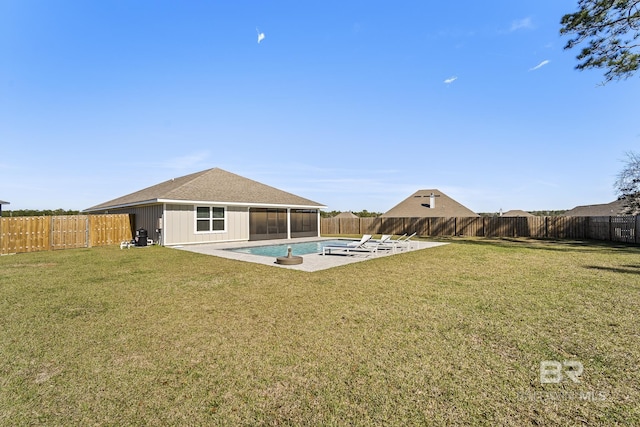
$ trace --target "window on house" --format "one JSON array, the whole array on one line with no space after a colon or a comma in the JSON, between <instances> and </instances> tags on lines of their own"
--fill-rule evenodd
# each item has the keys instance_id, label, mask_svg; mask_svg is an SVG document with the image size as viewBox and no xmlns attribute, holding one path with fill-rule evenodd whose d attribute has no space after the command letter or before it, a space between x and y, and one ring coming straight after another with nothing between
<instances>
[{"instance_id":1,"label":"window on house","mask_svg":"<svg viewBox=\"0 0 640 427\"><path fill-rule=\"evenodd\" d=\"M225 209L222 207L196 207L196 232L221 232L225 231Z\"/></svg>"}]
</instances>

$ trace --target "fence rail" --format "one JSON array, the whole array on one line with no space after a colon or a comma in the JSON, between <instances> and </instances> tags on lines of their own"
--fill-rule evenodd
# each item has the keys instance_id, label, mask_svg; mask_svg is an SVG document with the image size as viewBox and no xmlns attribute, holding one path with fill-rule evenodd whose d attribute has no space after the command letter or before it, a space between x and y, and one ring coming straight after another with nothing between
<instances>
[{"instance_id":1,"label":"fence rail","mask_svg":"<svg viewBox=\"0 0 640 427\"><path fill-rule=\"evenodd\" d=\"M640 243L640 216L568 217L560 216L548 217L462 217L440 218L321 218L321 234L387 234L398 235L416 233L420 236L432 236L436 237L453 236L553 238L562 239L588 239L630 243Z\"/></svg>"},{"instance_id":2,"label":"fence rail","mask_svg":"<svg viewBox=\"0 0 640 427\"><path fill-rule=\"evenodd\" d=\"M81 215L59 216L21 217L0 218L0 255L17 253L91 247L115 244L132 238L132 217L128 214L111 214L107 215Z\"/></svg>"}]
</instances>

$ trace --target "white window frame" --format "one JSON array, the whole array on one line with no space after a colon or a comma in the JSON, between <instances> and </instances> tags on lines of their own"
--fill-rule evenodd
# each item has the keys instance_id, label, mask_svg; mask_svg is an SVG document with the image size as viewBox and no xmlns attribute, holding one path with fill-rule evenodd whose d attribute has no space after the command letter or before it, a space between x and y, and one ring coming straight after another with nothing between
<instances>
[{"instance_id":1,"label":"white window frame","mask_svg":"<svg viewBox=\"0 0 640 427\"><path fill-rule=\"evenodd\" d=\"M207 205L194 205L194 234L218 234L227 232L227 206ZM198 231L198 221L204 221L206 218L198 218L198 208L209 208L209 230L203 231ZM213 217L213 212L214 208L219 208L223 209L223 218L221 219ZM224 221L223 230L213 230L213 221Z\"/></svg>"}]
</instances>

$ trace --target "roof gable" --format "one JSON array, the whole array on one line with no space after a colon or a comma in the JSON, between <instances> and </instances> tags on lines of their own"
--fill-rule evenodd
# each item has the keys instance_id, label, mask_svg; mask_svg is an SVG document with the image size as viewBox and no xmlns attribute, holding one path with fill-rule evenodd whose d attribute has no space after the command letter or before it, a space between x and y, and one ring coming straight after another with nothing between
<instances>
[{"instance_id":1,"label":"roof gable","mask_svg":"<svg viewBox=\"0 0 640 427\"><path fill-rule=\"evenodd\" d=\"M351 212L340 212L340 213L334 216L333 218L357 218L359 217Z\"/></svg>"},{"instance_id":2,"label":"roof gable","mask_svg":"<svg viewBox=\"0 0 640 427\"><path fill-rule=\"evenodd\" d=\"M382 215L382 217L476 217L480 216L437 189L423 189L416 192Z\"/></svg>"},{"instance_id":3,"label":"roof gable","mask_svg":"<svg viewBox=\"0 0 640 427\"><path fill-rule=\"evenodd\" d=\"M138 191L86 209L86 211L105 210L103 209L169 201L202 202L271 205L281 205L315 207L320 208L325 206L315 202L218 168L214 168L172 179Z\"/></svg>"},{"instance_id":4,"label":"roof gable","mask_svg":"<svg viewBox=\"0 0 640 427\"><path fill-rule=\"evenodd\" d=\"M536 216L528 212L521 210L510 210L504 213L500 216L507 217L533 217Z\"/></svg>"},{"instance_id":5,"label":"roof gable","mask_svg":"<svg viewBox=\"0 0 640 427\"><path fill-rule=\"evenodd\" d=\"M624 210L624 199L620 199L606 204L600 204L577 206L563 214L563 216L615 216L622 215L622 211Z\"/></svg>"}]
</instances>

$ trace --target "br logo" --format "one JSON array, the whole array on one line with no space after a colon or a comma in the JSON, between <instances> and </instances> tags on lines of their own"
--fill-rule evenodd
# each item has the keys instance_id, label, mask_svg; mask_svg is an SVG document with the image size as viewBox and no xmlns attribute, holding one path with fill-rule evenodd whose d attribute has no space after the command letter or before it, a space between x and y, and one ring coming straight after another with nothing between
<instances>
[{"instance_id":1,"label":"br logo","mask_svg":"<svg viewBox=\"0 0 640 427\"><path fill-rule=\"evenodd\" d=\"M577 361L563 361L562 363L558 361L540 361L540 381L542 384L555 383L561 383L565 376L575 383L580 383L580 377L583 372L583 364Z\"/></svg>"}]
</instances>

